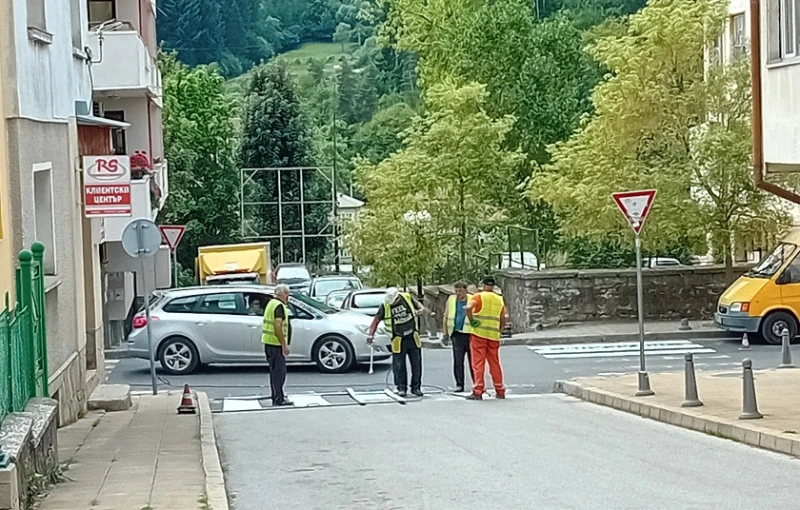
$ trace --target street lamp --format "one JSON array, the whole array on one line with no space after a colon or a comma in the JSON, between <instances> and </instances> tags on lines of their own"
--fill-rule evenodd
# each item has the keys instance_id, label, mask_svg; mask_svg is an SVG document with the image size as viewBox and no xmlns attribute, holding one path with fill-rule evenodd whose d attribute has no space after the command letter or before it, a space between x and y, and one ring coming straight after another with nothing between
<instances>
[{"instance_id":1,"label":"street lamp","mask_svg":"<svg viewBox=\"0 0 800 510\"><path fill-rule=\"evenodd\" d=\"M407 211L403 216L404 221L405 221L411 225L415 226L417 237L417 249L419 249L419 240L421 236L421 225L427 224L432 218L430 214L425 210L420 211ZM417 276L417 295L420 302L424 301L421 276L419 273Z\"/></svg>"}]
</instances>

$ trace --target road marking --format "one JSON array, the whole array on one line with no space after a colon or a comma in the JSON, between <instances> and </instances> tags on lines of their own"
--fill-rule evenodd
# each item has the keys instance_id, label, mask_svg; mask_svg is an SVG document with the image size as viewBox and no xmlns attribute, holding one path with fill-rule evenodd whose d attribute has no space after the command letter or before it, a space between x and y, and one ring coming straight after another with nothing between
<instances>
[{"instance_id":1,"label":"road marking","mask_svg":"<svg viewBox=\"0 0 800 510\"><path fill-rule=\"evenodd\" d=\"M547 359L608 358L619 357L623 358L639 355L639 342L619 342L617 343L597 343L558 345L548 345L528 346L528 348ZM699 354L706 354L717 353L714 349L685 340L676 341L645 341L645 356L657 356L672 357L672 359L681 359L681 355L688 353Z\"/></svg>"},{"instance_id":2,"label":"road marking","mask_svg":"<svg viewBox=\"0 0 800 510\"><path fill-rule=\"evenodd\" d=\"M226 398L223 402L223 412L244 411L261 410L262 408L261 404L257 401L253 400L248 400L230 399Z\"/></svg>"}]
</instances>

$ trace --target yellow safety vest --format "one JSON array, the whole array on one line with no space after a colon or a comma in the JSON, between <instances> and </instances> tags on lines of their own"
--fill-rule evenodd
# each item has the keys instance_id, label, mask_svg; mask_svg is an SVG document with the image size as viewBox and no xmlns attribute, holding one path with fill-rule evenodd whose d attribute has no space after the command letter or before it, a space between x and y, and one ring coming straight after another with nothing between
<instances>
[{"instance_id":1,"label":"yellow safety vest","mask_svg":"<svg viewBox=\"0 0 800 510\"><path fill-rule=\"evenodd\" d=\"M493 292L484 292L479 292L482 304L481 310L474 314L473 318L480 322L478 325L473 327L473 334L477 336L491 340L500 341L501 335L500 324L504 306L504 302L502 297Z\"/></svg>"},{"instance_id":2,"label":"yellow safety vest","mask_svg":"<svg viewBox=\"0 0 800 510\"><path fill-rule=\"evenodd\" d=\"M416 347L421 348L421 340L418 332L419 326L415 313L416 311L410 294L406 293L399 293L405 300L411 310L412 318L415 322L415 327L414 336ZM391 335L394 332L393 321L391 314L391 304L384 304L384 324L387 330ZM392 340L391 347L393 353L401 353L401 337L395 336Z\"/></svg>"},{"instance_id":3,"label":"yellow safety vest","mask_svg":"<svg viewBox=\"0 0 800 510\"><path fill-rule=\"evenodd\" d=\"M278 299L274 298L268 302L265 312L262 329L262 343L268 345L281 346L280 342L275 332L275 312L279 307L283 307L284 315L282 322L282 330L288 346L290 342L289 335L289 318L288 309L286 305Z\"/></svg>"},{"instance_id":4,"label":"yellow safety vest","mask_svg":"<svg viewBox=\"0 0 800 510\"><path fill-rule=\"evenodd\" d=\"M457 296L453 295L448 298L447 307L448 307L447 322L447 329L448 335L452 335L455 330L456 308ZM461 332L468 334L472 332L472 327L470 326L468 317L465 317L464 323ZM467 305L472 296L472 294L467 294Z\"/></svg>"}]
</instances>

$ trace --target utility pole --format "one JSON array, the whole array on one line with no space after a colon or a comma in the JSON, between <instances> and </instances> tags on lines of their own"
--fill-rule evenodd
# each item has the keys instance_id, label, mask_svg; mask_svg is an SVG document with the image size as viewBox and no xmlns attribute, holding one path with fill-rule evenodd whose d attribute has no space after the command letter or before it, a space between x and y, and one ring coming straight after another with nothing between
<instances>
[{"instance_id":1,"label":"utility pole","mask_svg":"<svg viewBox=\"0 0 800 510\"><path fill-rule=\"evenodd\" d=\"M333 76L333 105L332 112L333 124L332 128L333 146L332 180L333 204L333 233L334 265L335 272L337 275L340 271L338 228L338 204L337 181L337 162L338 158L337 139L337 118L336 113L338 106L338 96L336 70L339 65L335 65Z\"/></svg>"}]
</instances>

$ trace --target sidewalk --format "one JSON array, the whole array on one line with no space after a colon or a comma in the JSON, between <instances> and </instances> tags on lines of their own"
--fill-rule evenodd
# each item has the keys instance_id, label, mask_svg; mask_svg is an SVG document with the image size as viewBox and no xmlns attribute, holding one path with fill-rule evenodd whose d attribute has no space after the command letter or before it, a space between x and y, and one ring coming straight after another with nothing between
<instances>
[{"instance_id":1,"label":"sidewalk","mask_svg":"<svg viewBox=\"0 0 800 510\"><path fill-rule=\"evenodd\" d=\"M742 370L715 372L696 372L699 399L705 404L700 408L680 408L684 395L684 372L650 374L651 386L656 395L648 397L633 397L637 389L637 377L635 373L622 376L581 378L557 383L557 390L582 399L660 421L795 456L800 456L800 408L797 404L800 399L800 369L770 370L754 371L758 408L765 418L753 420L738 420L742 410Z\"/></svg>"},{"instance_id":2,"label":"sidewalk","mask_svg":"<svg viewBox=\"0 0 800 510\"><path fill-rule=\"evenodd\" d=\"M210 510L208 482L213 482L214 510L227 510L227 503L219 503L220 487L224 496L220 470L216 479L206 475L207 464L217 461L211 472L220 468L215 445L213 454L204 459L209 441L213 442L213 429L209 440L210 414L207 398L204 394L197 395L201 405L197 415L178 415L176 410L181 398L181 392L172 391L154 395L134 396L131 410L110 413L92 412L78 422L58 431L59 458L64 468L63 479L39 505L41 510Z\"/></svg>"},{"instance_id":3,"label":"sidewalk","mask_svg":"<svg viewBox=\"0 0 800 510\"><path fill-rule=\"evenodd\" d=\"M638 322L597 321L549 327L538 331L516 334L502 340L502 345L536 345L559 344L625 342L638 341ZM688 323L692 330L680 330L680 321L672 320L668 321L649 321L645 323L645 334L646 340L709 339L737 338L736 334L729 333L716 327L713 321L692 321ZM423 345L428 348L444 348L441 339L435 340L423 337Z\"/></svg>"}]
</instances>

